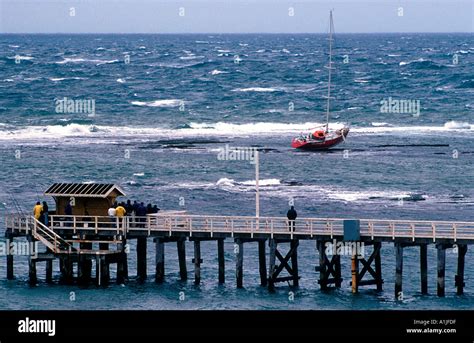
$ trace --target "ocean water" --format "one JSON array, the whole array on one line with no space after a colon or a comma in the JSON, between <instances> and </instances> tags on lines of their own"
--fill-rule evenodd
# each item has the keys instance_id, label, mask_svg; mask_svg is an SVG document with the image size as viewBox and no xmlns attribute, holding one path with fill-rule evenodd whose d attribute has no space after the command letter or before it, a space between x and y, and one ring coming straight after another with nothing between
<instances>
[{"instance_id":1,"label":"ocean water","mask_svg":"<svg viewBox=\"0 0 474 343\"><path fill-rule=\"evenodd\" d=\"M347 124L352 129L345 143L328 152L300 152L289 148L292 137L324 123L327 80L327 40L325 35L0 35L0 217L15 211L14 200L27 212L52 182L113 182L122 186L130 199L156 203L161 209L184 209L193 214L253 215L255 206L254 166L247 161L218 160L219 150L226 146L260 148L261 215L284 216L291 198L300 216L474 221L474 40L472 34L339 34L335 42L331 128ZM14 281L6 281L5 258L0 256L0 309L470 309L474 308L473 252L468 250L466 270L466 296L455 296L454 279L457 254L447 252L447 298L436 298L436 263L434 247L429 248L429 296L419 295L418 251L414 248L405 249L404 301L394 300L394 245L383 244L384 292L378 293L364 287L356 297L350 293L350 258L343 258L343 288L326 293L320 292L314 268L318 261L314 242L302 242L299 250L301 281L296 291L281 283L274 294L259 286L256 245L245 245L244 289L235 289L233 242L226 243L227 283L222 287L217 284L217 256L214 243L203 243L202 285L192 284L191 245L188 250L190 282L179 282L176 251L170 244L166 251L166 283L159 286L153 282L153 246L149 247L149 281L141 286L132 279L125 285L112 284L107 288L47 285L41 281L37 287L28 287L26 258L16 266ZM95 114L57 112L56 99L95 100ZM419 101L419 112L380 111L384 100ZM130 276L136 275L133 241L129 262ZM75 292L76 301L70 301L70 292ZM0 233L3 237L4 223L1 219ZM289 300L289 292L294 291L295 299ZM45 276L39 267L39 279ZM182 291L186 300L178 300Z\"/></svg>"}]
</instances>

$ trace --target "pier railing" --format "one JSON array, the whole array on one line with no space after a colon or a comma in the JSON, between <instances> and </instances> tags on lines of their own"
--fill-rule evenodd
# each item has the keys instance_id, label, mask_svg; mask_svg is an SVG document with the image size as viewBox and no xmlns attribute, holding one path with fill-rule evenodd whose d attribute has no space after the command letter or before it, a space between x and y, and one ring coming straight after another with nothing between
<instances>
[{"instance_id":1,"label":"pier railing","mask_svg":"<svg viewBox=\"0 0 474 343\"><path fill-rule=\"evenodd\" d=\"M219 216L191 215L174 214L170 215L161 214L142 217L129 216L121 218L102 216L64 216L56 215L50 216L50 227L54 230L71 230L74 234L79 230L97 234L101 231L114 231L118 234L126 235L135 232L145 232L149 235L153 232L186 232L191 236L195 233L208 233L211 237L215 234L226 234L230 236L237 234L247 234L251 236L263 234L272 237L276 235L282 235L292 239L301 236L326 236L330 238L343 235L344 218L298 218L295 222L295 231L289 230L292 225L288 219L284 217ZM404 238L410 238L414 241L418 238L432 239L434 243L437 239L468 240L474 240L474 222L397 220L360 219L361 229L361 236L368 238L384 237L389 239ZM29 228L27 216L7 216L6 223L8 228L28 233Z\"/></svg>"}]
</instances>

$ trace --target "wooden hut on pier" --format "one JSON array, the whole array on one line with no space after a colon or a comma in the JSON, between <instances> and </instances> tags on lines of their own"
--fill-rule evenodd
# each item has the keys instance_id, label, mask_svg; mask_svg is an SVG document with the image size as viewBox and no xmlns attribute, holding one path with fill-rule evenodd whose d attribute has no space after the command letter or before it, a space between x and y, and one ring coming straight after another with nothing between
<instances>
[{"instance_id":1,"label":"wooden hut on pier","mask_svg":"<svg viewBox=\"0 0 474 343\"><path fill-rule=\"evenodd\" d=\"M56 204L56 215L64 215L65 209L68 203L72 204L73 215L80 215L103 216L107 216L107 211L115 202L117 197L125 196L124 191L118 186L114 184L88 183L55 183L46 190L45 195L53 197Z\"/></svg>"}]
</instances>

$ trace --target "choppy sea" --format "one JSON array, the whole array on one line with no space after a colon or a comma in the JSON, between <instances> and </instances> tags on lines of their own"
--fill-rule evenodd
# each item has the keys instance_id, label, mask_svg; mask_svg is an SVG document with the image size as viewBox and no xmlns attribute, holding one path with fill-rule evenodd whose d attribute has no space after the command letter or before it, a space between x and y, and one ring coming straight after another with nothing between
<instances>
[{"instance_id":1,"label":"choppy sea","mask_svg":"<svg viewBox=\"0 0 474 343\"><path fill-rule=\"evenodd\" d=\"M162 209L183 209L193 214L253 215L255 209L254 166L247 161L218 160L218 152L224 147L260 147L261 215L285 216L289 199L293 199L299 216L474 221L474 39L472 34L338 34L335 43L331 127L351 126L347 142L328 152L299 152L290 148L292 137L324 123L327 80L327 36L312 34L280 35L255 34L243 35L0 35L0 216L16 211L15 199L26 213L38 199L47 200L53 208L53 199L43 199L42 193L53 182L112 182L121 185L129 199L155 203ZM343 287L328 293L320 292L314 268L318 261L314 242L300 243L300 289L292 290L282 283L274 294L259 286L256 247L247 245L244 266L244 289L235 289L233 242L226 243L227 284L217 285L217 253L213 243L203 243L202 285L179 282L176 251L167 248L166 283L160 286L153 283L153 258L151 241L149 255L149 282L141 285L132 280L125 285L112 284L107 288L49 285L27 286L27 259L16 266L14 281L6 281L5 258L0 256L0 309L474 309L474 254L467 252L466 296L455 296L454 279L456 254L447 252L447 297L441 300L435 296L436 267L434 246L429 248L429 296L419 295L418 250L406 248L403 301L394 300L394 253L392 244L383 245L384 290L381 294L365 288L356 297L350 293L350 258L343 258ZM94 111L58 108L56 100L94 100ZM412 103L412 108L383 108L384 101ZM132 246L129 275L135 275L135 257ZM289 291L294 291L295 300L289 300ZM75 292L75 301L70 301L70 292ZM180 291L185 293L185 300L179 300ZM188 258L191 271L191 245ZM5 230L1 220L0 236Z\"/></svg>"}]
</instances>

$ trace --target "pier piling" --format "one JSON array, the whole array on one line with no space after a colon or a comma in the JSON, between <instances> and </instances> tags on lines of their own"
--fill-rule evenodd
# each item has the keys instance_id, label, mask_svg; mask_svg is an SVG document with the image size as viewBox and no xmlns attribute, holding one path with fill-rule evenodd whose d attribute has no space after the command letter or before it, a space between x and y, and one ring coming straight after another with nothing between
<instances>
[{"instance_id":1,"label":"pier piling","mask_svg":"<svg viewBox=\"0 0 474 343\"><path fill-rule=\"evenodd\" d=\"M31 254L30 254L28 258L29 266L29 284L34 286L37 282L37 278L36 261ZM28 234L27 239L31 247L33 243L34 245L35 240L33 236Z\"/></svg>"},{"instance_id":2,"label":"pier piling","mask_svg":"<svg viewBox=\"0 0 474 343\"><path fill-rule=\"evenodd\" d=\"M81 254L79 255L78 264L78 282L81 284L86 284L90 281L91 273L92 266L90 261L85 254ZM92 249L92 243L88 243L82 242L84 243L80 243L80 250L88 250Z\"/></svg>"},{"instance_id":3,"label":"pier piling","mask_svg":"<svg viewBox=\"0 0 474 343\"><path fill-rule=\"evenodd\" d=\"M421 293L424 295L428 294L428 270L427 272L428 267L427 248L427 244L420 244L420 265L421 287Z\"/></svg>"},{"instance_id":4,"label":"pier piling","mask_svg":"<svg viewBox=\"0 0 474 343\"><path fill-rule=\"evenodd\" d=\"M275 271L276 265L275 267L276 259L276 254L277 244L275 240L276 239L271 238L270 240L269 238L269 256L268 277L268 287L269 291L273 292L274 290L274 284L275 280L274 277Z\"/></svg>"},{"instance_id":5,"label":"pier piling","mask_svg":"<svg viewBox=\"0 0 474 343\"><path fill-rule=\"evenodd\" d=\"M290 248L291 258L290 256L291 262L291 266L293 273L293 286L295 287L299 287L299 278L298 261L297 252L299 244L299 240L295 239L290 242Z\"/></svg>"},{"instance_id":6,"label":"pier piling","mask_svg":"<svg viewBox=\"0 0 474 343\"><path fill-rule=\"evenodd\" d=\"M6 258L7 270L7 279L9 280L13 280L14 278L14 263L13 256L12 254L8 254Z\"/></svg>"},{"instance_id":7,"label":"pier piling","mask_svg":"<svg viewBox=\"0 0 474 343\"><path fill-rule=\"evenodd\" d=\"M102 272L103 280L102 285L107 285L110 280L110 268L104 255L103 258L101 260L103 265L102 266ZM109 243L99 243L99 250L108 251L109 249Z\"/></svg>"},{"instance_id":8,"label":"pier piling","mask_svg":"<svg viewBox=\"0 0 474 343\"><path fill-rule=\"evenodd\" d=\"M12 254L11 254L9 250L6 257L7 278L9 280L13 280L14 278L14 258ZM12 234L11 233L7 231L5 235L7 240L8 243L9 241L9 244L13 244L14 239Z\"/></svg>"},{"instance_id":9,"label":"pier piling","mask_svg":"<svg viewBox=\"0 0 474 343\"><path fill-rule=\"evenodd\" d=\"M446 246L443 244L437 244L437 294L440 298L445 296L445 272L446 250Z\"/></svg>"},{"instance_id":10,"label":"pier piling","mask_svg":"<svg viewBox=\"0 0 474 343\"><path fill-rule=\"evenodd\" d=\"M187 281L187 276L186 255L186 238L182 238L177 240L177 248L179 264L180 275L180 279L183 281Z\"/></svg>"},{"instance_id":11,"label":"pier piling","mask_svg":"<svg viewBox=\"0 0 474 343\"><path fill-rule=\"evenodd\" d=\"M354 254L351 258L351 289L353 294L359 293L358 292L359 281L358 283L359 276L359 263L358 256Z\"/></svg>"},{"instance_id":12,"label":"pier piling","mask_svg":"<svg viewBox=\"0 0 474 343\"><path fill-rule=\"evenodd\" d=\"M136 250L137 254L137 277L140 282L142 282L146 280L147 276L147 238L145 237L138 237L137 240Z\"/></svg>"},{"instance_id":13,"label":"pier piling","mask_svg":"<svg viewBox=\"0 0 474 343\"><path fill-rule=\"evenodd\" d=\"M225 265L224 244L224 239L218 239L217 241L218 255L218 280L219 284L224 284L225 282Z\"/></svg>"},{"instance_id":14,"label":"pier piling","mask_svg":"<svg viewBox=\"0 0 474 343\"><path fill-rule=\"evenodd\" d=\"M402 295L402 285L403 263L403 247L402 243L395 242L395 247L396 259L395 280L395 298L399 299Z\"/></svg>"},{"instance_id":15,"label":"pier piling","mask_svg":"<svg viewBox=\"0 0 474 343\"><path fill-rule=\"evenodd\" d=\"M195 275L195 282L194 280L195 285L199 285L200 284L201 276L201 265L202 261L201 256L201 249L200 240L194 240L194 259L193 259Z\"/></svg>"},{"instance_id":16,"label":"pier piling","mask_svg":"<svg viewBox=\"0 0 474 343\"><path fill-rule=\"evenodd\" d=\"M53 279L53 260L51 259L47 261L46 260L46 265L45 272L46 282L48 283L52 283Z\"/></svg>"},{"instance_id":17,"label":"pier piling","mask_svg":"<svg viewBox=\"0 0 474 343\"><path fill-rule=\"evenodd\" d=\"M373 251L375 262L375 271L376 275L375 278L377 287L377 291L382 291L383 280L382 277L381 253L381 249L382 245L380 242L374 242L374 253Z\"/></svg>"},{"instance_id":18,"label":"pier piling","mask_svg":"<svg viewBox=\"0 0 474 343\"><path fill-rule=\"evenodd\" d=\"M161 238L157 238L155 239L156 251L156 267L155 282L160 283L164 281L165 266L164 257L164 243Z\"/></svg>"},{"instance_id":19,"label":"pier piling","mask_svg":"<svg viewBox=\"0 0 474 343\"><path fill-rule=\"evenodd\" d=\"M29 284L31 285L35 285L37 282L37 276L36 265L36 261L31 257L29 257Z\"/></svg>"},{"instance_id":20,"label":"pier piling","mask_svg":"<svg viewBox=\"0 0 474 343\"><path fill-rule=\"evenodd\" d=\"M316 271L319 271L320 274L318 282L322 291L326 290L328 282L326 281L328 280L327 265L326 260L327 262L327 257L324 245L325 242L321 240L317 240L316 243L316 247L319 253L319 266L316 267Z\"/></svg>"},{"instance_id":21,"label":"pier piling","mask_svg":"<svg viewBox=\"0 0 474 343\"><path fill-rule=\"evenodd\" d=\"M60 261L61 277L62 282L66 284L72 284L73 282L73 264L71 259L70 256L65 255L65 256L60 257Z\"/></svg>"},{"instance_id":22,"label":"pier piling","mask_svg":"<svg viewBox=\"0 0 474 343\"><path fill-rule=\"evenodd\" d=\"M242 240L238 239L235 239L236 249L236 272L237 288L243 288L243 262L244 246Z\"/></svg>"},{"instance_id":23,"label":"pier piling","mask_svg":"<svg viewBox=\"0 0 474 343\"><path fill-rule=\"evenodd\" d=\"M464 293L463 290L465 285L464 280L465 254L466 256L467 250L467 245L463 245L461 244L459 245L458 246L458 254L457 269L457 273L455 279L455 285L457 289L457 295L461 295Z\"/></svg>"},{"instance_id":24,"label":"pier piling","mask_svg":"<svg viewBox=\"0 0 474 343\"><path fill-rule=\"evenodd\" d=\"M117 258L117 273L116 282L119 284L123 284L128 278L127 258L126 249L126 240L122 238L122 243L118 244L118 250L119 252Z\"/></svg>"},{"instance_id":25,"label":"pier piling","mask_svg":"<svg viewBox=\"0 0 474 343\"><path fill-rule=\"evenodd\" d=\"M101 265L102 273L102 279L101 283L103 286L107 286L109 284L110 280L110 267L108 262L107 261L106 256L102 256L101 259L102 267ZM72 268L72 263L71 266Z\"/></svg>"},{"instance_id":26,"label":"pier piling","mask_svg":"<svg viewBox=\"0 0 474 343\"><path fill-rule=\"evenodd\" d=\"M128 279L128 256L127 258L128 252L127 254L128 248L127 241L125 237L122 238L122 243L121 248L122 246L121 258L121 262L123 265L123 273L124 281L127 281Z\"/></svg>"},{"instance_id":27,"label":"pier piling","mask_svg":"<svg viewBox=\"0 0 474 343\"><path fill-rule=\"evenodd\" d=\"M259 270L260 276L261 286L267 286L267 280L266 259L266 240L259 240L258 243L259 264Z\"/></svg>"}]
</instances>

